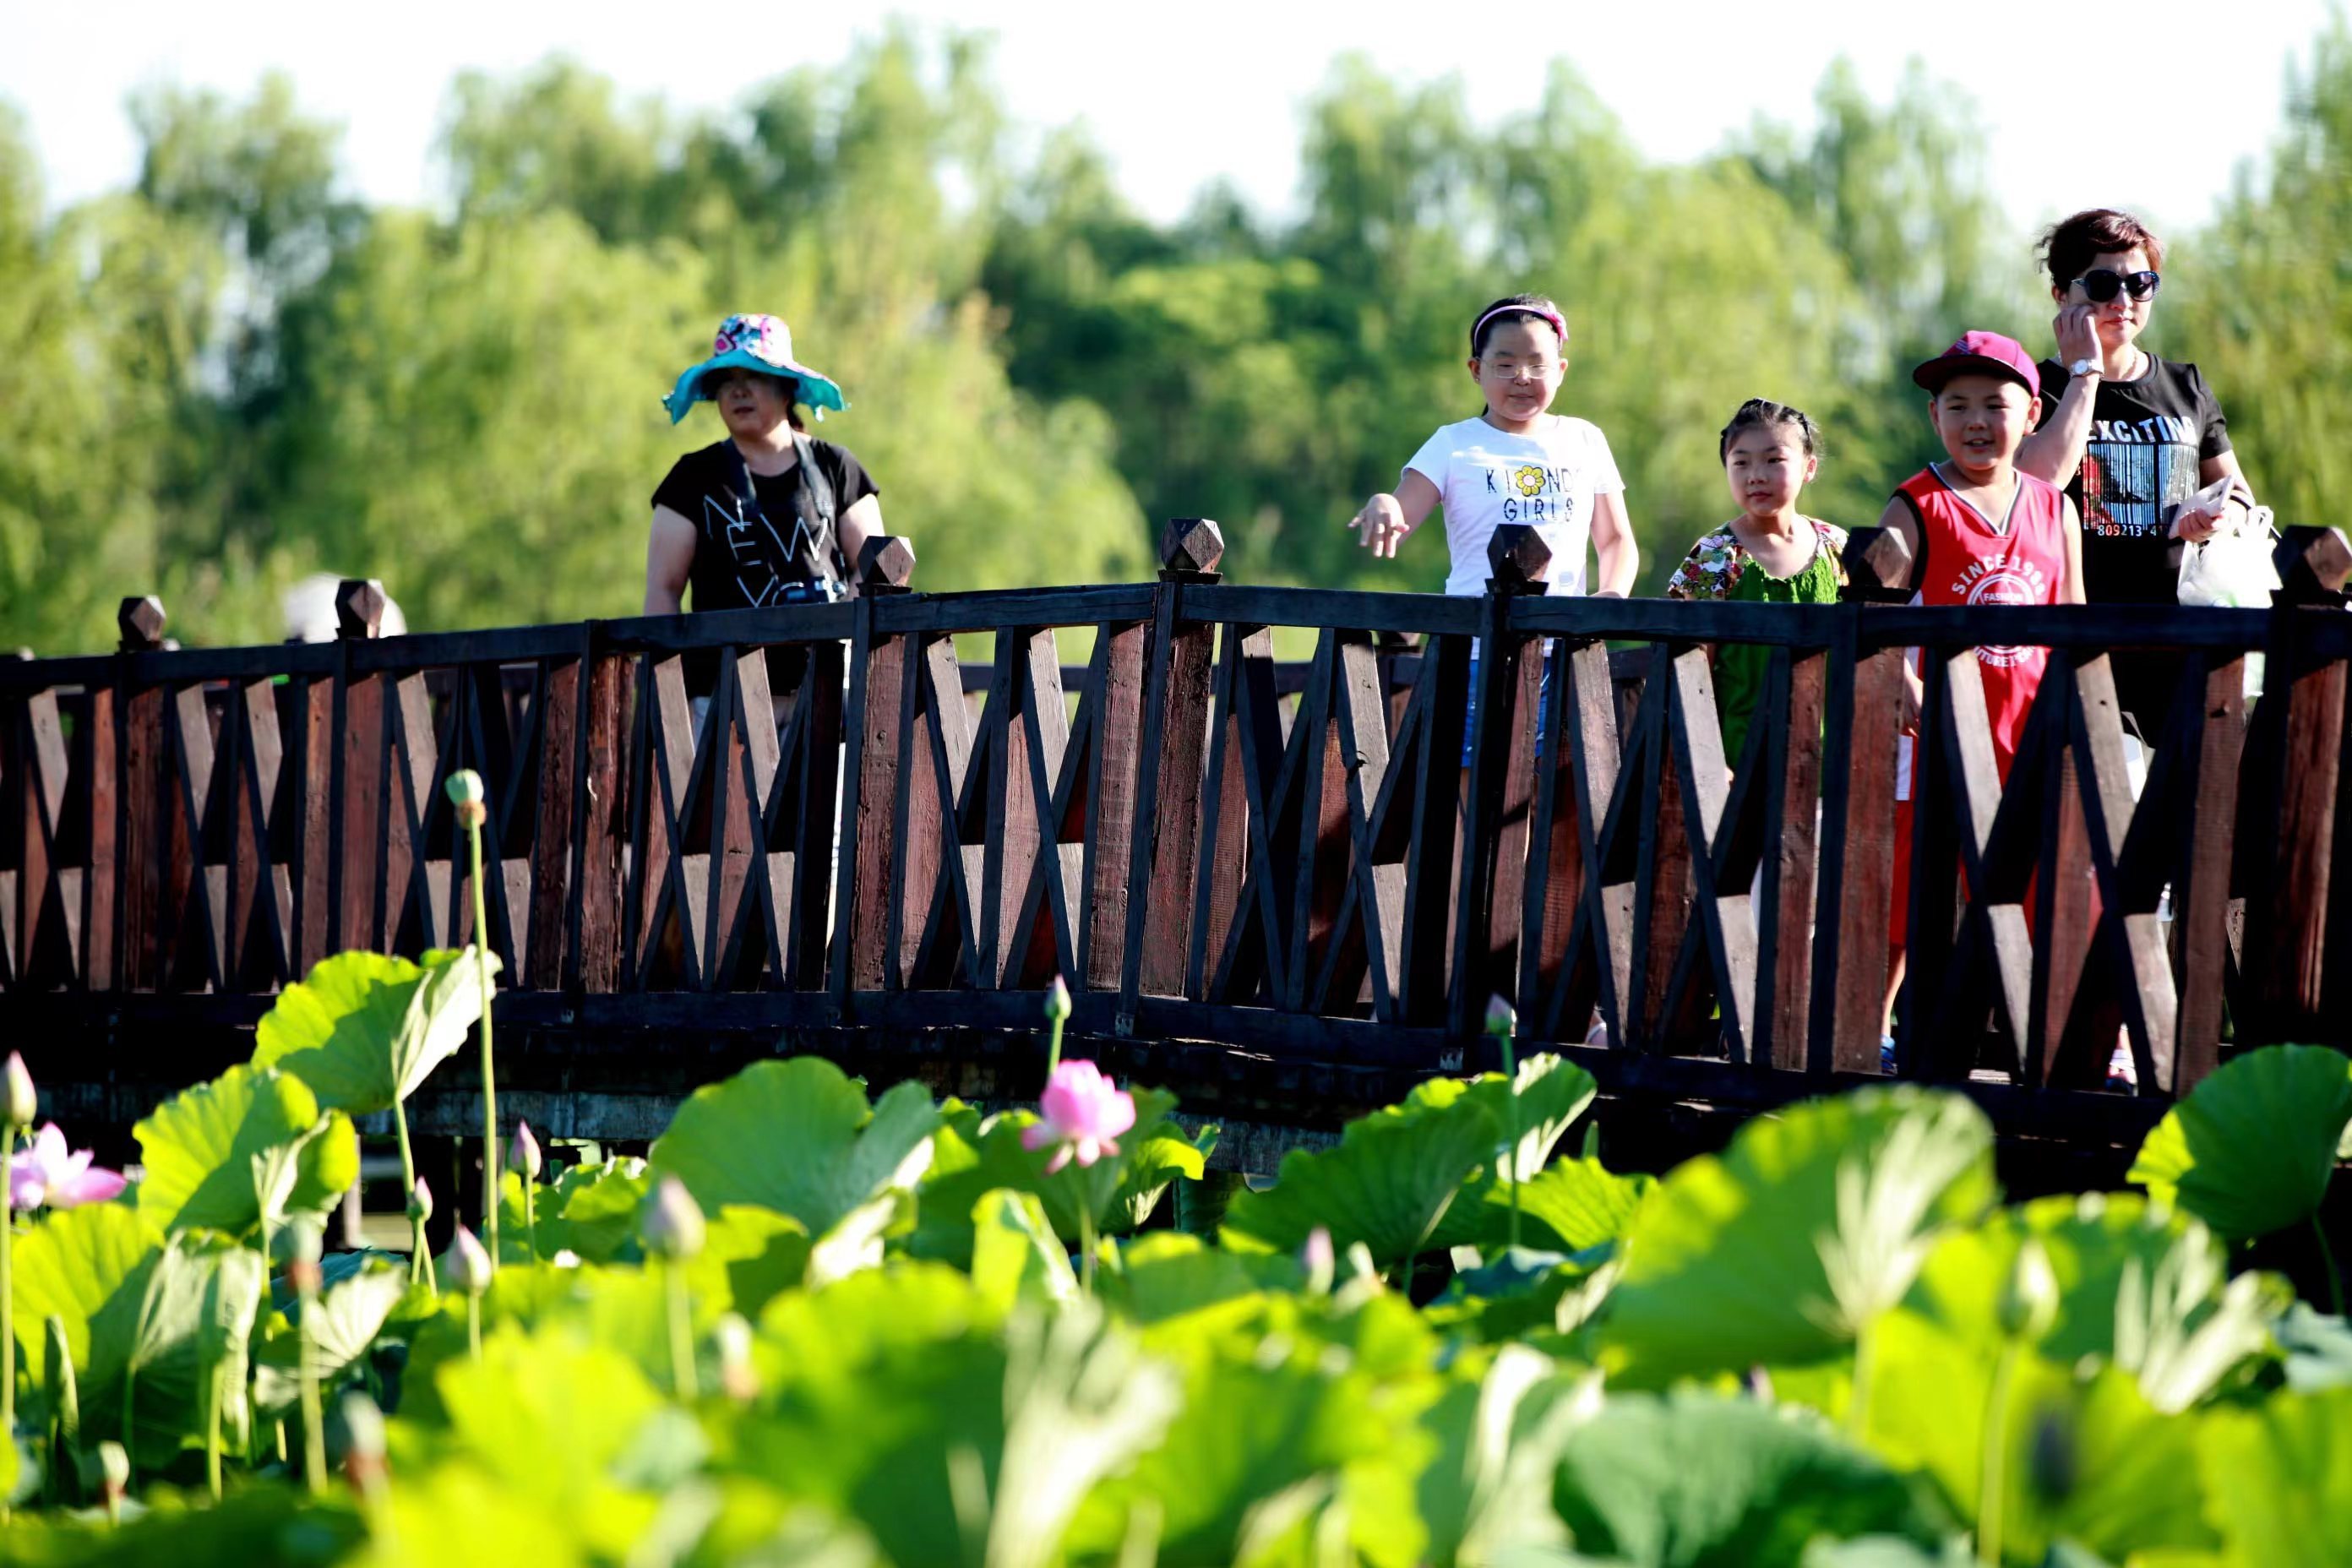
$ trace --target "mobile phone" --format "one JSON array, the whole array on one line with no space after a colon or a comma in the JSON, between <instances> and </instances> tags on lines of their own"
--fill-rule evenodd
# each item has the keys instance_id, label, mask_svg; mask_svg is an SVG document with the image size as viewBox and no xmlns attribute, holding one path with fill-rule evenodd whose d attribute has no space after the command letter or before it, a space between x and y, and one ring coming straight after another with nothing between
<instances>
[{"instance_id":1,"label":"mobile phone","mask_svg":"<svg viewBox=\"0 0 2352 1568\"><path fill-rule=\"evenodd\" d=\"M2231 492L2234 483L2233 476L2224 474L2189 497L2185 504L2185 508L2218 516Z\"/></svg>"}]
</instances>

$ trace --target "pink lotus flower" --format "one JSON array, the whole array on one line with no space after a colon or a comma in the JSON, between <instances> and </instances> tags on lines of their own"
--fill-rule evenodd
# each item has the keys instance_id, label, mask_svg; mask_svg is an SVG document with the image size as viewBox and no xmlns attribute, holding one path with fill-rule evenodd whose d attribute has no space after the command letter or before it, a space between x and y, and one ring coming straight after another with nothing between
<instances>
[{"instance_id":1,"label":"pink lotus flower","mask_svg":"<svg viewBox=\"0 0 2352 1568\"><path fill-rule=\"evenodd\" d=\"M125 1188L126 1179L117 1172L91 1168L91 1151L68 1152L64 1135L54 1122L43 1126L28 1149L13 1156L8 1166L9 1205L15 1211L29 1211L45 1205L61 1210L114 1199Z\"/></svg>"},{"instance_id":2,"label":"pink lotus flower","mask_svg":"<svg viewBox=\"0 0 2352 1568\"><path fill-rule=\"evenodd\" d=\"M1118 1154L1117 1137L1135 1125L1136 1114L1131 1095L1114 1087L1090 1060L1060 1062L1054 1069L1040 1101L1041 1121L1023 1131L1023 1147L1033 1152L1057 1143L1059 1149L1045 1169L1050 1175L1075 1156L1079 1166L1089 1166L1104 1154Z\"/></svg>"}]
</instances>

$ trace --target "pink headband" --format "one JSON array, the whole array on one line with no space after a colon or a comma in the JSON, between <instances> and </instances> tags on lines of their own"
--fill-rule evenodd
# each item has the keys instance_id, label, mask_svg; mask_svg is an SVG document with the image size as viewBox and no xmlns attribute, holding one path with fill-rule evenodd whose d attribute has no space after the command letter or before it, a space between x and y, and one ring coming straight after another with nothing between
<instances>
[{"instance_id":1,"label":"pink headband","mask_svg":"<svg viewBox=\"0 0 2352 1568\"><path fill-rule=\"evenodd\" d=\"M1486 324L1498 316L1518 313L1532 314L1552 324L1563 345L1568 338L1568 330L1562 317L1556 312L1538 306L1520 303L1507 303L1496 306L1484 313L1474 324L1471 332L1474 355L1477 351L1480 334Z\"/></svg>"}]
</instances>

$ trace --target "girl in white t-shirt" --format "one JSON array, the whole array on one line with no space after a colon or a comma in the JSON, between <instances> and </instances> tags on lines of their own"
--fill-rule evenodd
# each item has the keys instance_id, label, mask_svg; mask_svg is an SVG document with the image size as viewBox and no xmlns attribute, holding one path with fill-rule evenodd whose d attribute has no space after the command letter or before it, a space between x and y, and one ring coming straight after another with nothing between
<instances>
[{"instance_id":1,"label":"girl in white t-shirt","mask_svg":"<svg viewBox=\"0 0 2352 1568\"><path fill-rule=\"evenodd\" d=\"M1630 592L1638 568L1637 550L1622 502L1622 483L1602 432L1589 421L1548 412L1564 377L1568 331L1557 305L1540 295L1519 294L1496 301L1479 313L1471 329L1468 370L1486 400L1480 416L1439 428L1405 467L1395 492L1371 496L1350 522L1373 554L1387 557L1443 503L1451 563L1445 593L1474 595L1484 592L1488 574L1487 544L1496 528L1507 521L1534 525L1552 552L1548 575L1552 594L1584 595L1588 542L1599 560L1592 594L1622 597Z\"/></svg>"}]
</instances>

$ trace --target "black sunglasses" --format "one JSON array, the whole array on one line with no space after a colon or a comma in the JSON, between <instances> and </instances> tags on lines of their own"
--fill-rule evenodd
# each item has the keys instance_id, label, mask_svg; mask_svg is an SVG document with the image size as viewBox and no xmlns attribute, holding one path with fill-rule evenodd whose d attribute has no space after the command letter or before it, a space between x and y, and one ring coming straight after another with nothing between
<instances>
[{"instance_id":1,"label":"black sunglasses","mask_svg":"<svg viewBox=\"0 0 2352 1568\"><path fill-rule=\"evenodd\" d=\"M2094 302L2104 303L2113 300L2119 291L2126 290L2135 300L2144 300L2156 295L2160 282L2160 274L2154 270L2144 270L2123 274L2108 268L2097 268L2085 273L2073 281L2080 284L2088 299Z\"/></svg>"}]
</instances>

